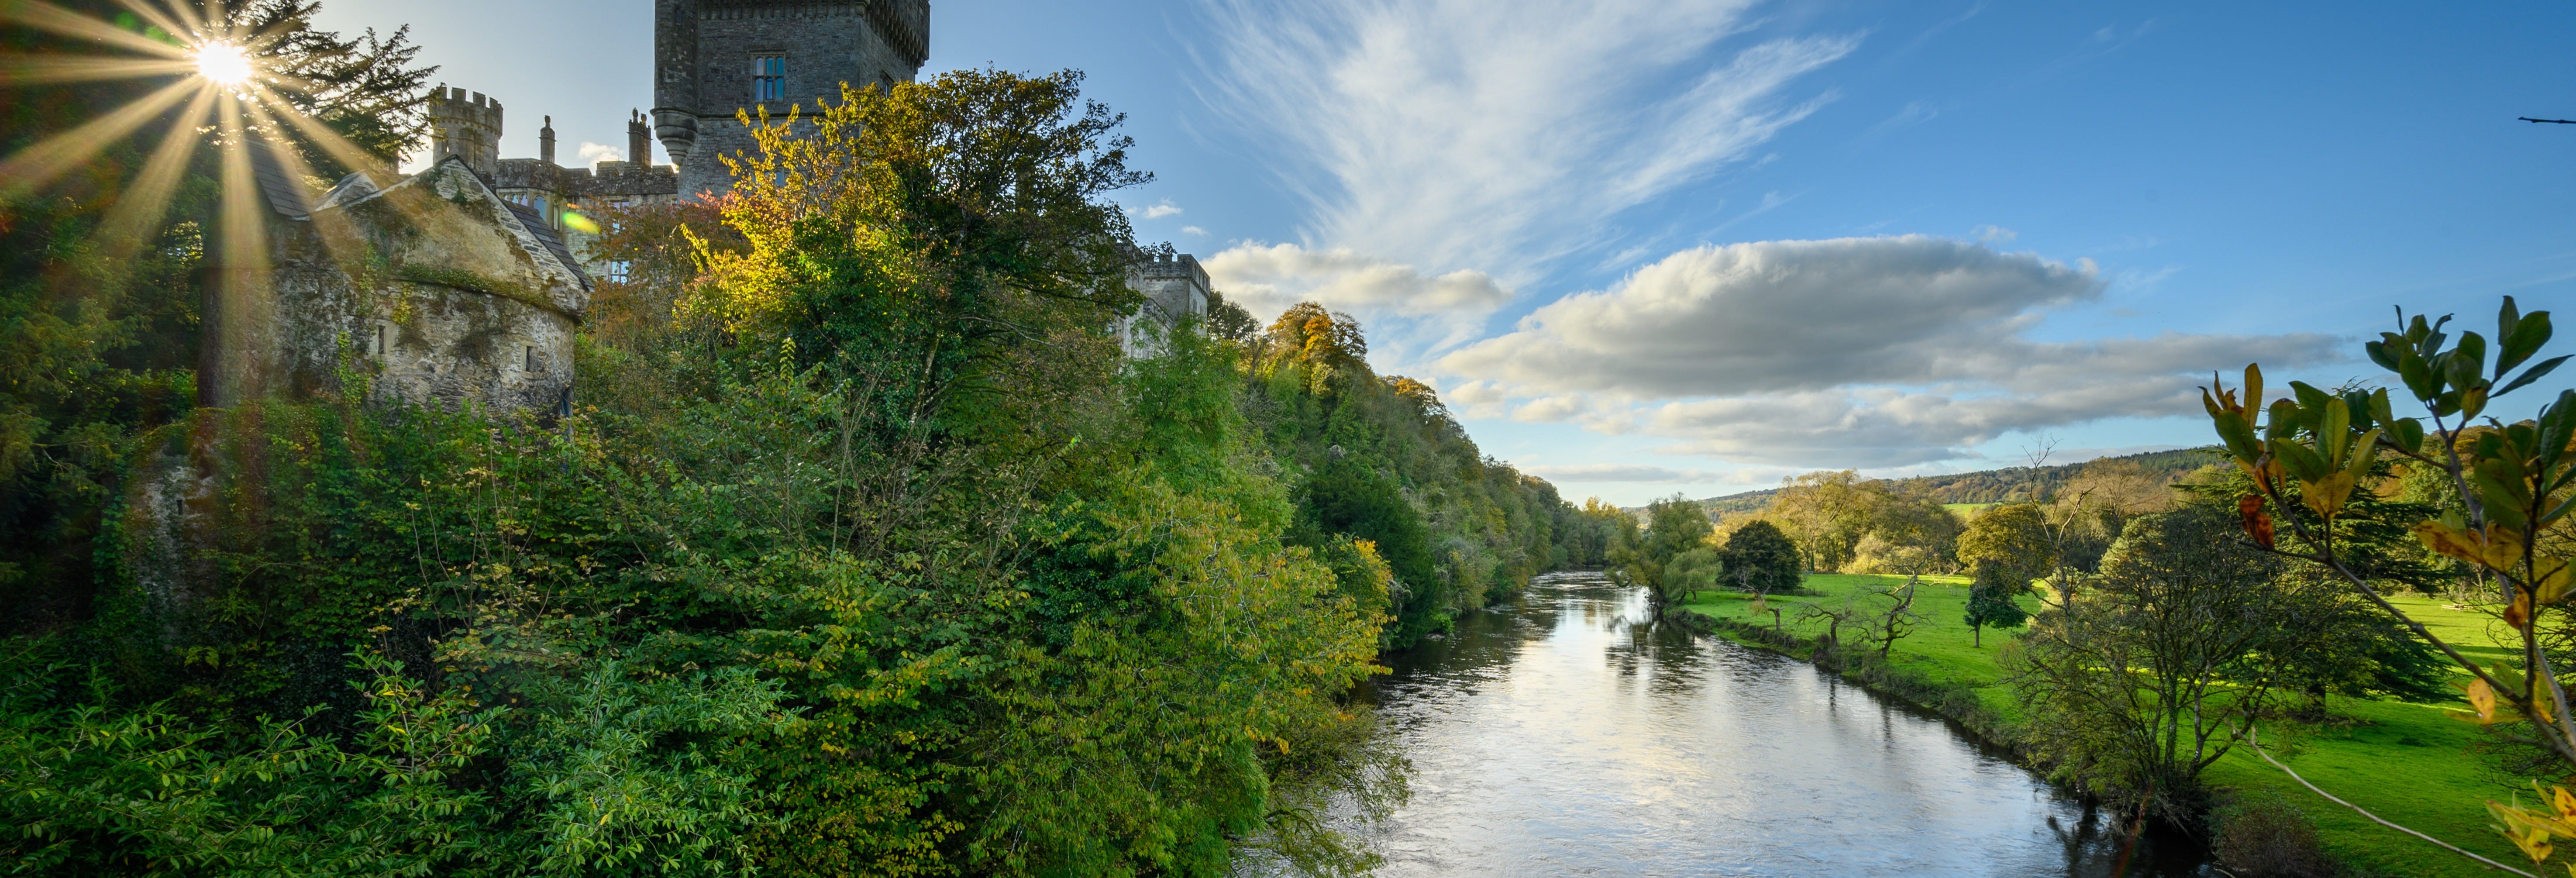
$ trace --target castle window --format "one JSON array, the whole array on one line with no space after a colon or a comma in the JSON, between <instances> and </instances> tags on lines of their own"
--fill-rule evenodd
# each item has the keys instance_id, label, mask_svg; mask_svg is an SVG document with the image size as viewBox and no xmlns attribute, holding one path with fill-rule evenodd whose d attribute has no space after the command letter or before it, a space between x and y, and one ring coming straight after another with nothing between
<instances>
[{"instance_id":1,"label":"castle window","mask_svg":"<svg viewBox=\"0 0 2576 878\"><path fill-rule=\"evenodd\" d=\"M631 261L625 260L611 260L606 263L606 275L608 280L615 283L628 283L631 276Z\"/></svg>"},{"instance_id":2,"label":"castle window","mask_svg":"<svg viewBox=\"0 0 2576 878\"><path fill-rule=\"evenodd\" d=\"M374 328L371 353L383 357L387 352L387 327L379 323Z\"/></svg>"},{"instance_id":3,"label":"castle window","mask_svg":"<svg viewBox=\"0 0 2576 878\"><path fill-rule=\"evenodd\" d=\"M526 346L525 351L525 371L533 373L540 370L540 363L537 352L533 346Z\"/></svg>"},{"instance_id":4,"label":"castle window","mask_svg":"<svg viewBox=\"0 0 2576 878\"><path fill-rule=\"evenodd\" d=\"M754 100L762 102L784 100L786 92L785 73L786 59L783 55L755 56L753 63Z\"/></svg>"}]
</instances>

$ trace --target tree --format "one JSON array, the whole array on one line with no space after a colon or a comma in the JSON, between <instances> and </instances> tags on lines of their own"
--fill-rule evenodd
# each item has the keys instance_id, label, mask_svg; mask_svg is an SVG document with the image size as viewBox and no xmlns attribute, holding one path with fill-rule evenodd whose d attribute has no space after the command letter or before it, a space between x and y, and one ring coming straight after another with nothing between
<instances>
[{"instance_id":1,"label":"tree","mask_svg":"<svg viewBox=\"0 0 2576 878\"><path fill-rule=\"evenodd\" d=\"M2084 463L2069 480L2056 488L2047 504L2045 522L2060 563L2088 573L2097 567L2100 558L2130 518L2145 514L2172 510L2178 501L2170 477L2149 471L2134 460L2110 459ZM2066 579L2062 571L2051 578Z\"/></svg>"},{"instance_id":2,"label":"tree","mask_svg":"<svg viewBox=\"0 0 2576 878\"><path fill-rule=\"evenodd\" d=\"M2093 589L2039 615L2018 649L2004 655L2007 678L2029 715L2028 741L2060 778L2088 791L2126 801L2149 800L2167 817L2179 820L2198 804L2200 773L2241 739L2284 681L2285 669L2271 657L2295 646L2305 633L2278 625L2272 607L2310 597L2281 575L2282 563L2233 539L2235 524L2229 511L2198 505L2133 521L2103 562L2102 574Z\"/></svg>"},{"instance_id":3,"label":"tree","mask_svg":"<svg viewBox=\"0 0 2576 878\"><path fill-rule=\"evenodd\" d=\"M1739 588L1759 594L1795 592L1802 578L1800 557L1796 547L1780 529L1764 520L1757 520L1738 529L1729 537L1721 554L1724 576Z\"/></svg>"},{"instance_id":4,"label":"tree","mask_svg":"<svg viewBox=\"0 0 2576 878\"><path fill-rule=\"evenodd\" d=\"M1632 545L1623 555L1621 574L1625 580L1645 587L1658 606L1675 605L1688 597L1688 577L1672 575L1671 566L1677 557L1699 547L1713 530L1704 510L1697 502L1676 495L1650 504L1648 508L1649 524L1641 542Z\"/></svg>"},{"instance_id":5,"label":"tree","mask_svg":"<svg viewBox=\"0 0 2576 878\"><path fill-rule=\"evenodd\" d=\"M1972 629L1972 644L1981 648L1983 627L2018 628L2024 625L2029 617L2014 598L2029 591L2028 580L2013 578L2017 575L2000 566L1990 566L1981 569L1972 583L1964 620Z\"/></svg>"},{"instance_id":6,"label":"tree","mask_svg":"<svg viewBox=\"0 0 2576 878\"><path fill-rule=\"evenodd\" d=\"M1599 568L1609 563L1609 553L1619 541L1624 529L1634 530L1634 519L1624 511L1595 497L1590 497L1569 517L1568 526L1563 532L1569 553L1568 564L1578 567Z\"/></svg>"},{"instance_id":7,"label":"tree","mask_svg":"<svg viewBox=\"0 0 2576 878\"><path fill-rule=\"evenodd\" d=\"M1257 338L1263 329L1258 321L1240 305L1227 300L1218 292L1211 290L1208 315L1206 321L1207 332L1214 337L1236 342L1246 342Z\"/></svg>"},{"instance_id":8,"label":"tree","mask_svg":"<svg viewBox=\"0 0 2576 878\"><path fill-rule=\"evenodd\" d=\"M1995 506L1978 515L1959 538L1957 554L1977 581L2010 588L2013 595L2029 590L2029 583L2050 571L2057 557L2041 508L2028 502Z\"/></svg>"},{"instance_id":9,"label":"tree","mask_svg":"<svg viewBox=\"0 0 2576 878\"><path fill-rule=\"evenodd\" d=\"M1765 513L1792 537L1805 558L1807 569L1823 572L1838 571L1851 559L1853 549L1870 528L1873 515L1886 498L1886 488L1882 482L1860 479L1853 470L1811 473L1785 479L1780 492L1773 497Z\"/></svg>"},{"instance_id":10,"label":"tree","mask_svg":"<svg viewBox=\"0 0 2576 878\"><path fill-rule=\"evenodd\" d=\"M1920 582L1920 576L1909 576L1903 584L1892 587L1881 585L1870 588L1870 594L1887 603L1880 611L1873 627L1874 633L1879 643L1879 655L1885 659L1892 651L1892 645L1926 620L1913 608Z\"/></svg>"}]
</instances>

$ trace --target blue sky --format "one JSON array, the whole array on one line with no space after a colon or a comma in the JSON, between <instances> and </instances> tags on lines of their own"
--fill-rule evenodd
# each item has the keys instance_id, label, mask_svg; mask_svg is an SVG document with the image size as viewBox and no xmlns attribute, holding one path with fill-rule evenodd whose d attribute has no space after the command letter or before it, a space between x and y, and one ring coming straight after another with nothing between
<instances>
[{"instance_id":1,"label":"blue sky","mask_svg":"<svg viewBox=\"0 0 2576 878\"><path fill-rule=\"evenodd\" d=\"M2498 295L2515 294L2528 310L2576 302L2575 126L2527 125L2515 116L2576 117L2576 62L2560 46L2576 10L2543 4L1674 3L1639 0L1422 2L1207 0L1084 4L942 0L933 4L931 68L1084 69L1089 94L1128 114L1136 161L1159 180L1126 196L1142 234L1199 255L1225 292L1263 314L1312 297L1367 321L1378 367L1437 385L1487 452L1549 477L1567 493L1633 504L1654 496L1731 494L1815 467L1897 474L2011 466L2048 443L2058 459L2207 441L2190 387L2259 358L2277 375L2329 382L2372 374L2357 346L2402 304L2489 327ZM537 115L553 114L568 161L587 143L622 148L626 109L649 106L649 3L326 0L325 27L412 26L444 81L493 94L510 108L505 155L534 155Z\"/></svg>"}]
</instances>

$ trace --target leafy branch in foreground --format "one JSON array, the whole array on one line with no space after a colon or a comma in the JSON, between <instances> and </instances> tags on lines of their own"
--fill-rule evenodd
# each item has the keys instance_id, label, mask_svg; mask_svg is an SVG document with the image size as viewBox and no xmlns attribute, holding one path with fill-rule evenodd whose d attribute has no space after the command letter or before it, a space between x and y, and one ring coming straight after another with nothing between
<instances>
[{"instance_id":1,"label":"leafy branch in foreground","mask_svg":"<svg viewBox=\"0 0 2576 878\"><path fill-rule=\"evenodd\" d=\"M2547 311L2521 314L2511 296L2503 299L2491 363L2487 337L2463 331L2455 343L2444 330L2452 318L2400 317L2399 327L2365 348L2428 413L2425 419L2396 416L2388 390L2347 389L2337 394L2291 381L2292 397L2265 403L2260 367L2247 365L2241 394L2222 385L2203 389L2205 407L2227 449L2255 487L2237 500L2241 528L2256 547L2330 570L2473 676L2462 688L2471 710L2457 714L2543 749L2559 763L2576 765L2576 721L2549 652L2541 616L2555 608L2563 616L2571 588L2569 490L2576 477L2576 390L2563 390L2531 420L2508 424L2485 414L2491 402L2550 375L2569 355L2531 363L2553 334ZM2338 548L2349 507L2362 495L2384 453L2437 473L2458 504L2448 512L2404 522L2430 550L2456 560L2493 591L2501 619L2518 642L2514 661L2481 664L2388 601ZM2501 831L2537 863L2549 855L2548 837L2576 837L2576 811L2535 811L2490 802Z\"/></svg>"}]
</instances>

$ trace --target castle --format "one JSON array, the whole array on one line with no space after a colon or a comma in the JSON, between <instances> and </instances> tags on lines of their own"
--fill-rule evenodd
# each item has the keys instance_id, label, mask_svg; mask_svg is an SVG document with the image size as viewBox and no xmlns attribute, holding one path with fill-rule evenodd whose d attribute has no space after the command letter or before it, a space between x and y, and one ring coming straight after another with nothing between
<instances>
[{"instance_id":1,"label":"castle","mask_svg":"<svg viewBox=\"0 0 2576 878\"><path fill-rule=\"evenodd\" d=\"M251 281L212 312L201 397L216 406L276 393L309 395L329 388L354 357L373 374L376 391L423 405L568 412L574 389L572 343L597 281L625 282L625 265L590 252L599 229L581 211L691 199L730 189L734 181L721 157L755 148L740 112L783 118L791 105L838 101L843 83L888 87L913 80L928 57L928 0L655 0L655 108L628 117L626 159L571 169L558 164L550 115L540 124L536 158L500 158L506 116L500 100L442 84L429 95L430 168L406 177L355 172L318 197L306 190L277 150L252 149L256 178L272 210L263 265L228 267ZM1190 255L1140 257L1128 281L1147 298L1140 312L1110 327L1131 356L1150 356L1160 349L1160 331L1189 316L1205 316L1212 298L1207 274ZM650 162L657 138L673 163Z\"/></svg>"}]
</instances>

